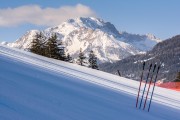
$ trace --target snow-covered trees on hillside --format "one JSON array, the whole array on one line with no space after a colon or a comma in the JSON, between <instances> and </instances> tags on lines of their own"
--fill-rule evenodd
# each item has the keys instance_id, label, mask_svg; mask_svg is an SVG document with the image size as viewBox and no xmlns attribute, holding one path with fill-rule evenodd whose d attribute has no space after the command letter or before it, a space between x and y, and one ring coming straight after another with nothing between
<instances>
[{"instance_id":1,"label":"snow-covered trees on hillside","mask_svg":"<svg viewBox=\"0 0 180 120\"><path fill-rule=\"evenodd\" d=\"M82 48L80 48L80 51L79 56L77 62L79 65L84 66L85 66L85 62L86 64L85 60L86 58L82 50Z\"/></svg>"},{"instance_id":2,"label":"snow-covered trees on hillside","mask_svg":"<svg viewBox=\"0 0 180 120\"><path fill-rule=\"evenodd\" d=\"M56 34L55 34L51 36L46 43L44 48L45 50L45 56L52 58L58 59L59 55L59 50L57 42L57 38Z\"/></svg>"},{"instance_id":3,"label":"snow-covered trees on hillside","mask_svg":"<svg viewBox=\"0 0 180 120\"><path fill-rule=\"evenodd\" d=\"M67 57L71 58L70 57L70 55L68 53L69 56L66 56L65 51L65 45L64 47L63 42L60 42L58 45L58 59L64 61L68 60L67 59Z\"/></svg>"},{"instance_id":4,"label":"snow-covered trees on hillside","mask_svg":"<svg viewBox=\"0 0 180 120\"><path fill-rule=\"evenodd\" d=\"M72 63L73 63L73 59L68 52L65 62L66 61Z\"/></svg>"},{"instance_id":5,"label":"snow-covered trees on hillside","mask_svg":"<svg viewBox=\"0 0 180 120\"><path fill-rule=\"evenodd\" d=\"M46 41L42 39L46 39L42 36L42 33L40 33L36 35L32 42L32 47L31 45L30 51L36 54L42 55L48 57L61 60L65 61L66 60L65 47L64 47L62 42L58 44L57 41L57 36L58 35L54 34L49 38L48 38L46 42L42 43L41 41Z\"/></svg>"},{"instance_id":6,"label":"snow-covered trees on hillside","mask_svg":"<svg viewBox=\"0 0 180 120\"><path fill-rule=\"evenodd\" d=\"M98 69L97 60L97 58L93 51L91 49L89 56L89 61L88 59L89 63L89 67L93 69Z\"/></svg>"},{"instance_id":7,"label":"snow-covered trees on hillside","mask_svg":"<svg viewBox=\"0 0 180 120\"><path fill-rule=\"evenodd\" d=\"M96 69L98 70L97 59L97 58L93 51L91 50L88 58L88 62L86 62L86 57L83 52L81 48L80 50L79 57L77 61L78 64L82 66L88 66L89 68Z\"/></svg>"},{"instance_id":8,"label":"snow-covered trees on hillside","mask_svg":"<svg viewBox=\"0 0 180 120\"><path fill-rule=\"evenodd\" d=\"M72 63L75 61L73 59L68 52L67 56L65 52L65 47L62 41L59 43L57 43L58 39L56 34L52 34L47 40L43 40L47 38L45 38L42 33L38 33L40 34L36 34L36 35L32 41L32 45L30 49L29 50L34 53L37 54L42 55L47 57L56 59ZM76 62L76 63L82 66L88 66L93 69L98 69L97 60L97 58L93 51L91 50L89 55L89 59L87 61L86 57L87 58L81 48L80 51L77 61ZM43 44L42 41L45 41Z\"/></svg>"},{"instance_id":9,"label":"snow-covered trees on hillside","mask_svg":"<svg viewBox=\"0 0 180 120\"><path fill-rule=\"evenodd\" d=\"M34 39L33 39L31 48L30 49L31 52L41 55L44 55L44 52L43 47L44 47L42 42L43 36L41 32L38 34L37 33Z\"/></svg>"}]
</instances>

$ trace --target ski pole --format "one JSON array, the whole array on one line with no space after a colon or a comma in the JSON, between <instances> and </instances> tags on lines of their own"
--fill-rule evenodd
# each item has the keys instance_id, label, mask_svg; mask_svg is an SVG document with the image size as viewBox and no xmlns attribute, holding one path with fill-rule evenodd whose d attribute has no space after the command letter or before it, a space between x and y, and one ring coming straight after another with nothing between
<instances>
[{"instance_id":1,"label":"ski pole","mask_svg":"<svg viewBox=\"0 0 180 120\"><path fill-rule=\"evenodd\" d=\"M145 89L146 89L146 85L148 80L150 71L152 66L152 62L150 65L150 66L147 77L144 88L142 96L140 103L139 110L141 107L144 95Z\"/></svg>"},{"instance_id":2,"label":"ski pole","mask_svg":"<svg viewBox=\"0 0 180 120\"><path fill-rule=\"evenodd\" d=\"M160 66L159 64L157 71L154 83L152 92L149 105L148 109L148 113L149 112L151 104L152 98L154 92L155 86L155 82L156 84L158 74L160 67Z\"/></svg>"},{"instance_id":3,"label":"ski pole","mask_svg":"<svg viewBox=\"0 0 180 120\"><path fill-rule=\"evenodd\" d=\"M143 111L145 109L146 105L147 98L149 93L149 91L152 81L154 73L156 66L156 65L155 63L152 75L150 81L148 88L148 89L145 100Z\"/></svg>"},{"instance_id":4,"label":"ski pole","mask_svg":"<svg viewBox=\"0 0 180 120\"><path fill-rule=\"evenodd\" d=\"M140 83L138 93L136 103L136 109L138 105L139 96L141 85L143 77L144 70L145 66L145 62L143 62L143 71L142 71Z\"/></svg>"},{"instance_id":5,"label":"ski pole","mask_svg":"<svg viewBox=\"0 0 180 120\"><path fill-rule=\"evenodd\" d=\"M120 77L121 77L120 71L118 70L117 70Z\"/></svg>"}]
</instances>

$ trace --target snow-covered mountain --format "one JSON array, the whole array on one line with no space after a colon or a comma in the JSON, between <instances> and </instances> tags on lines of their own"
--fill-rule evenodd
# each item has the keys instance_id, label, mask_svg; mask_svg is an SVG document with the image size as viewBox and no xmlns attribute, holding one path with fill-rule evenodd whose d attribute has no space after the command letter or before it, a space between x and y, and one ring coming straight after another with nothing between
<instances>
[{"instance_id":1,"label":"snow-covered mountain","mask_svg":"<svg viewBox=\"0 0 180 120\"><path fill-rule=\"evenodd\" d=\"M145 51L150 49L157 43L159 39L145 35L143 36L130 34L128 33L121 33L116 29L114 25L109 22L106 22L101 19L90 17L86 18L80 17L81 18L74 19L70 19L57 26L46 29L42 31L41 31L47 39L49 37L53 34L51 33L56 33L58 37L59 41L62 40L66 47L66 52L68 53L75 58L77 58L80 49L81 47L83 51L87 55L88 55L90 50L93 50L97 56L98 59L100 63L107 62L111 62L123 59L131 55L134 55L140 53L141 51ZM32 30L30 31L29 31L23 36L15 42L13 43L8 44L9 46L18 48L22 49L26 49L30 47L31 45L32 40L36 34L37 33L41 32L37 30Z\"/></svg>"},{"instance_id":2,"label":"snow-covered mountain","mask_svg":"<svg viewBox=\"0 0 180 120\"><path fill-rule=\"evenodd\" d=\"M162 41L161 39L157 38L153 35L149 33L145 35L133 34L132 34L125 32L121 32L120 35L120 40L130 44L131 45L135 46L134 47L139 49L140 50L144 51L148 51L152 49L156 44Z\"/></svg>"},{"instance_id":3,"label":"snow-covered mountain","mask_svg":"<svg viewBox=\"0 0 180 120\"><path fill-rule=\"evenodd\" d=\"M0 73L0 120L121 120L119 119L128 120L179 120L180 108L180 92L157 87L155 89L152 101L150 112L147 112L147 108L144 110L135 108L135 103L138 90L139 82L124 78L100 71L61 61L41 56L21 50L0 45L0 64L1 62ZM142 84L141 90L145 87L143 82ZM148 98L146 107L149 103L149 99ZM139 94L142 95L142 90Z\"/></svg>"}]
</instances>

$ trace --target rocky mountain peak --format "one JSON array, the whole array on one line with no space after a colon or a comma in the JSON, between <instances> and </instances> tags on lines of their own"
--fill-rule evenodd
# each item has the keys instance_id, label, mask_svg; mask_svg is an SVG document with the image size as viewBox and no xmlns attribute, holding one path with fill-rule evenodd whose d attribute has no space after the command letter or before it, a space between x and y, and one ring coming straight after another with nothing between
<instances>
[{"instance_id":1,"label":"rocky mountain peak","mask_svg":"<svg viewBox=\"0 0 180 120\"><path fill-rule=\"evenodd\" d=\"M36 30L29 31L23 36L16 41L16 42L8 44L9 46L18 48L22 49L26 49L29 48L34 37L37 33L42 32L44 37L47 39L53 34L56 33L59 41L63 41L66 46L66 52L73 56L71 57L77 58L78 56L79 50L81 47L87 56L91 50L95 51L95 53L100 63L105 62L113 62L128 57L128 56L137 54L143 51L145 51L151 49L157 42L153 40L153 44L148 44L152 42L152 40L140 35L136 35L128 33L124 33L120 34L118 30L116 29L114 25L101 19L93 17L78 17L80 18L70 19L64 22L57 26L48 28L42 31Z\"/></svg>"}]
</instances>

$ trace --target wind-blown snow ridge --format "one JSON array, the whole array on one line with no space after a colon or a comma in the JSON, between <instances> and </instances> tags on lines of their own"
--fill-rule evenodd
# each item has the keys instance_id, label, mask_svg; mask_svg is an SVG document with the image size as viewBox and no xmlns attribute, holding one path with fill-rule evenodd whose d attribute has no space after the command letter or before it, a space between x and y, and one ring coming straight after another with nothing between
<instances>
[{"instance_id":1,"label":"wind-blown snow ridge","mask_svg":"<svg viewBox=\"0 0 180 120\"><path fill-rule=\"evenodd\" d=\"M70 54L73 57L77 59L80 48L82 48L83 52L84 52L87 57L89 53L92 49L95 53L100 63L107 62L115 62L115 61L123 59L131 55L133 55L141 53L142 51L146 51L151 49L156 43L160 41L159 39L158 39L154 36L150 34L146 35L137 35L126 33L121 33L116 29L114 25L109 22L105 22L104 20L97 18L91 17L83 18L85 17L81 17L74 19L70 19L64 22L57 26L48 28L42 31L41 31L44 35L47 39L48 38L54 33L56 33L58 37L58 41L63 41L65 45L66 46L67 46L66 52ZM26 49L30 47L35 34L41 32L37 30L31 30L33 31L29 31L23 36L13 43L9 43L8 46L14 47L22 49Z\"/></svg>"},{"instance_id":2,"label":"wind-blown snow ridge","mask_svg":"<svg viewBox=\"0 0 180 120\"><path fill-rule=\"evenodd\" d=\"M24 120L29 119L41 119L45 120L54 119L77 119L98 120L111 119L118 120L122 117L124 120L135 119L160 120L166 118L167 120L176 119L178 120L178 115L180 112L180 93L162 88L156 87L150 114L141 110L135 110L135 101L139 83L135 81L113 75L99 71L64 62L51 59L20 50L6 47L0 45L0 60L1 64L0 73L1 71L0 78L1 87L0 96L0 119L6 118L7 120L19 118ZM127 115L131 113L131 116Z\"/></svg>"}]
</instances>

